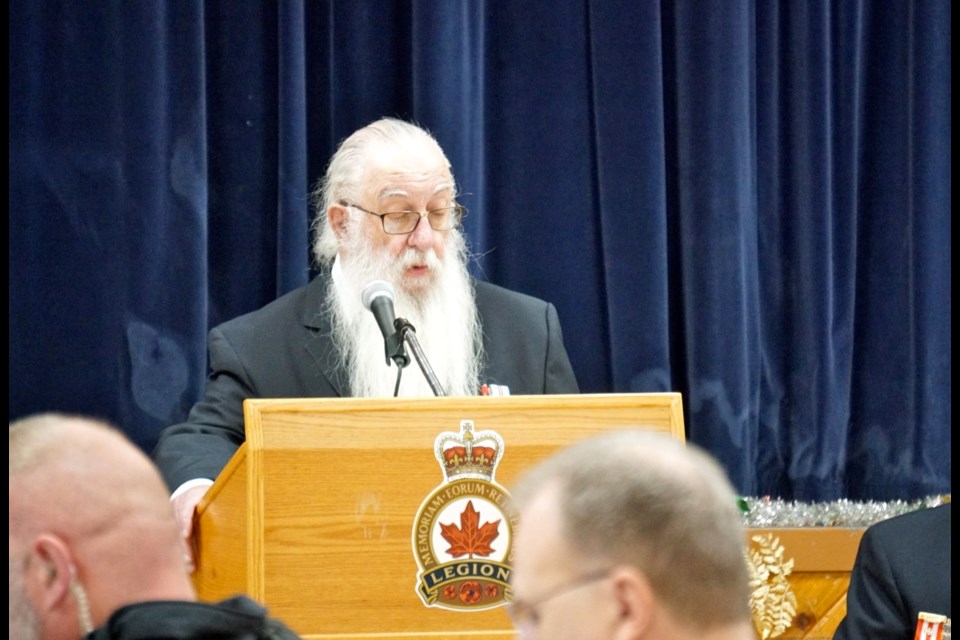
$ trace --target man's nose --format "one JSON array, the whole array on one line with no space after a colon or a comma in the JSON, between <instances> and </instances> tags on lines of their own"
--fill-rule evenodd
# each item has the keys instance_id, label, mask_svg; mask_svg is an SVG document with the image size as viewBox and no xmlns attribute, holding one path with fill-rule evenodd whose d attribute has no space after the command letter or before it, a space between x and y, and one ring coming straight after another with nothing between
<instances>
[{"instance_id":1,"label":"man's nose","mask_svg":"<svg viewBox=\"0 0 960 640\"><path fill-rule=\"evenodd\" d=\"M434 231L430 225L428 216L422 216L414 230L409 234L409 245L423 249L433 245L434 240Z\"/></svg>"}]
</instances>

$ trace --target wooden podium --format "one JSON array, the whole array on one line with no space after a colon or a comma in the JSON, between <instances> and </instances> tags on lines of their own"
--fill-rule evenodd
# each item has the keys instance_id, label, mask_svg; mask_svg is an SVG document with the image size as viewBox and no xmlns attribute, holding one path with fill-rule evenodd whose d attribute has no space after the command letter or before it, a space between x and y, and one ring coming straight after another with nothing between
<instances>
[{"instance_id":1,"label":"wooden podium","mask_svg":"<svg viewBox=\"0 0 960 640\"><path fill-rule=\"evenodd\" d=\"M454 566L430 559L432 547L423 529L446 518L448 527L459 524L439 509L452 492L442 488L482 486L485 494L459 511L463 528L475 504L495 508L509 500L508 487L525 468L563 446L596 433L623 428L654 429L685 439L682 406L679 393L648 393L405 399L252 399L244 402L246 440L198 506L195 585L202 600L215 600L242 592L261 602L305 638L454 638L461 640L512 638L515 634L502 605L466 608L487 598L503 598L509 584L493 563L477 555L476 562ZM449 479L439 450L441 434L463 434L465 428L478 439L493 431L503 442L491 484ZM509 566L513 523L502 522L495 546L503 556L499 565ZM471 582L484 588L472 591L463 580L430 590L462 569L488 579Z\"/></svg>"},{"instance_id":2,"label":"wooden podium","mask_svg":"<svg viewBox=\"0 0 960 640\"><path fill-rule=\"evenodd\" d=\"M756 528L748 530L748 541L752 555L751 561L761 560L766 569L767 579L755 589L751 603L755 629L759 638L767 637L779 640L831 640L838 625L846 613L846 595L850 580L850 576L864 528L824 527L803 527L799 528ZM788 562L791 570L783 581L783 570ZM787 591L778 590L778 583L781 588L785 586Z\"/></svg>"}]
</instances>

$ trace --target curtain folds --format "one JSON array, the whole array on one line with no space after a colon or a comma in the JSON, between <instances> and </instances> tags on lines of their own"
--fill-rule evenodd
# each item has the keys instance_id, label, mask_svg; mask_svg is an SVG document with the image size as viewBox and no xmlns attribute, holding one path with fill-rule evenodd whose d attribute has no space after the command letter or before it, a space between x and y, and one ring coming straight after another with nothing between
<instances>
[{"instance_id":1,"label":"curtain folds","mask_svg":"<svg viewBox=\"0 0 960 640\"><path fill-rule=\"evenodd\" d=\"M951 491L950 260L950 0L775 2L404 2L107 2L82 7L68 0L14 0L10 5L9 282L10 418L45 410L85 412L114 420L148 451L165 425L181 420L199 395L206 372L206 333L212 325L259 307L310 279L310 193L339 140L382 115L413 119L433 131L449 155L469 214L464 223L478 277L555 302L583 392L682 391L688 438L719 457L740 493L804 500L917 498Z\"/></svg>"}]
</instances>

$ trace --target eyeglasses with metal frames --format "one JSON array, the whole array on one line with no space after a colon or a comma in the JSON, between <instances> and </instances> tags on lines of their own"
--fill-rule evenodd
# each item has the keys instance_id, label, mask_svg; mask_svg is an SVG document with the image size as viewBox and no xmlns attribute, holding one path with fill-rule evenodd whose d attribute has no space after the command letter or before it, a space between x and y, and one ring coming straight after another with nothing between
<instances>
[{"instance_id":1,"label":"eyeglasses with metal frames","mask_svg":"<svg viewBox=\"0 0 960 640\"><path fill-rule=\"evenodd\" d=\"M538 598L527 600L518 599L506 605L506 610L515 628L521 637L532 632L539 625L540 619L539 608L548 602L560 596L604 579L610 576L611 568L589 572L570 581L561 584L549 590Z\"/></svg>"},{"instance_id":2,"label":"eyeglasses with metal frames","mask_svg":"<svg viewBox=\"0 0 960 640\"><path fill-rule=\"evenodd\" d=\"M380 218L384 232L391 235L405 235L414 231L422 218L426 217L432 229L439 231L445 231L458 227L466 213L466 209L459 205L453 205L424 212L414 211L405 211L382 213L370 211L358 205L344 201L339 201L340 206L350 207Z\"/></svg>"}]
</instances>

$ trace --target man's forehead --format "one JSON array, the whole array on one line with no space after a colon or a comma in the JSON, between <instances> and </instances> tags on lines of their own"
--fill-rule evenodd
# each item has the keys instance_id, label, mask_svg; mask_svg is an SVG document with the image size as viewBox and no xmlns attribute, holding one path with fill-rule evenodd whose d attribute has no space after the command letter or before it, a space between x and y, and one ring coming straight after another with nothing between
<instances>
[{"instance_id":1,"label":"man's forehead","mask_svg":"<svg viewBox=\"0 0 960 640\"><path fill-rule=\"evenodd\" d=\"M368 193L379 200L394 197L407 197L415 195L433 195L453 188L453 180L448 162L440 150L432 145L426 145L410 148L384 142L370 150L364 183Z\"/></svg>"},{"instance_id":2,"label":"man's forehead","mask_svg":"<svg viewBox=\"0 0 960 640\"><path fill-rule=\"evenodd\" d=\"M376 198L381 201L393 198L405 198L424 193L431 195L437 195L452 191L453 187L453 182L447 178L436 181L432 181L428 179L422 180L408 180L403 184L393 184L381 187L376 194Z\"/></svg>"},{"instance_id":3,"label":"man's forehead","mask_svg":"<svg viewBox=\"0 0 960 640\"><path fill-rule=\"evenodd\" d=\"M525 599L533 597L553 585L562 583L575 573L575 566L564 553L567 549L559 538L559 532L553 528L541 528L535 525L527 529L527 534L515 545L512 570L510 580L518 596ZM529 530L533 528L541 529L536 534Z\"/></svg>"}]
</instances>

